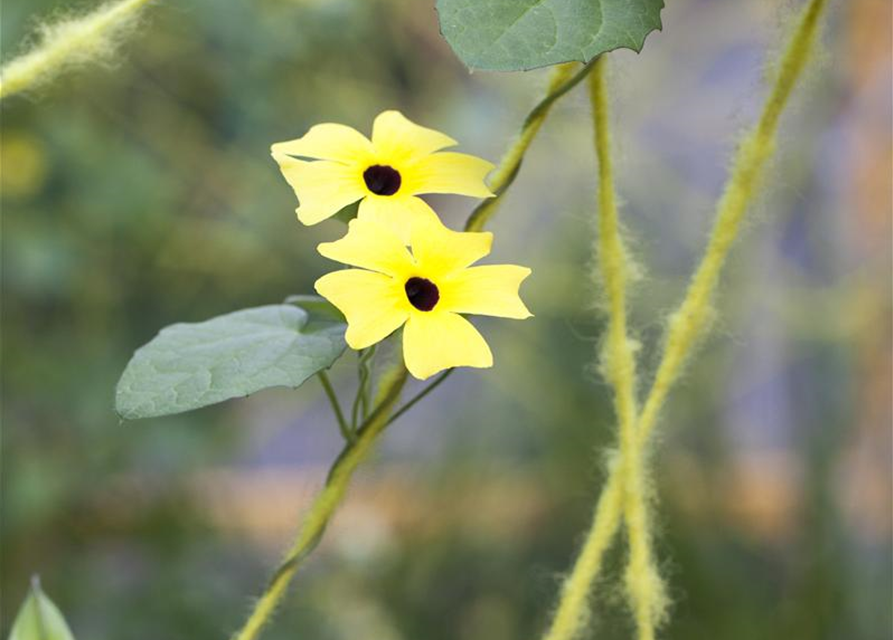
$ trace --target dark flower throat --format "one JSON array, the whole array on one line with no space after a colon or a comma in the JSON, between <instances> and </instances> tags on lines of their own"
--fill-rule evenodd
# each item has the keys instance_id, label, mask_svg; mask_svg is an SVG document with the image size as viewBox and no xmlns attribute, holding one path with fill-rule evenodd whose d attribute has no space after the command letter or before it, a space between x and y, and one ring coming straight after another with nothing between
<instances>
[{"instance_id":1,"label":"dark flower throat","mask_svg":"<svg viewBox=\"0 0 893 640\"><path fill-rule=\"evenodd\" d=\"M439 291L436 285L432 282L426 279L418 277L413 277L406 281L405 288L407 297L411 304L417 309L421 311L430 311L435 307L439 300Z\"/></svg>"},{"instance_id":2,"label":"dark flower throat","mask_svg":"<svg viewBox=\"0 0 893 640\"><path fill-rule=\"evenodd\" d=\"M389 196L395 194L399 189L401 185L401 177L399 172L390 166L384 165L374 165L369 167L364 171L363 176L366 185L369 190L376 195Z\"/></svg>"}]
</instances>

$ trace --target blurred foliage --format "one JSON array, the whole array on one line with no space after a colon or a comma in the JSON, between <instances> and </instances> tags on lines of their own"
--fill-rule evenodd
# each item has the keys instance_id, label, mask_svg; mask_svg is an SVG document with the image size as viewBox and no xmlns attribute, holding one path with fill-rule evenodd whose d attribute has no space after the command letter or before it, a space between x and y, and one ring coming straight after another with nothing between
<instances>
[{"instance_id":1,"label":"blurred foliage","mask_svg":"<svg viewBox=\"0 0 893 640\"><path fill-rule=\"evenodd\" d=\"M263 0L231 3L157 2L115 66L73 73L30 99L13 98L2 105L3 446L2 591L7 602L21 602L31 574L39 572L79 638L225 638L240 622L337 448L337 433L317 386L271 393L172 418L120 424L113 411L114 384L134 349L172 321L193 321L306 292L328 265L312 251L316 243L341 232L337 222L303 229L294 218L294 199L268 155L269 143L298 135L318 121L344 122L367 132L374 114L392 107L458 138L464 150L496 160L545 76L468 74L438 35L432 2L385 0ZM889 173L883 163L890 73L883 48L865 48L883 25L884 0L859 0L838 13L828 37L827 62L788 120L777 186L764 200L762 222L739 248L722 297L720 325L670 404L655 479L664 534L659 547L677 601L667 638L885 639L891 630ZM525 296L537 317L510 329L481 322L496 356L494 371L458 373L437 395L391 428L381 459L360 477L347 505L266 637L498 640L537 636L554 601L559 574L568 567L601 480L599 452L611 442L610 404L591 364L601 327L593 318L589 272L593 163L585 98L571 95L545 128L496 222L495 262L510 257L535 269ZM640 287L634 315L648 356L661 334L661 315L676 299L699 250L736 128L749 121L762 50L773 43L773 2L719 3L679 0L665 10L665 31L650 38L642 56L617 56L618 133L625 218L649 277ZM3 58L14 54L30 23L67 2L5 2L1 27ZM613 584L604 583L596 628L601 639L629 637ZM473 202L434 199L449 223L463 219ZM348 389L353 371L349 362L336 368L336 382Z\"/></svg>"}]
</instances>

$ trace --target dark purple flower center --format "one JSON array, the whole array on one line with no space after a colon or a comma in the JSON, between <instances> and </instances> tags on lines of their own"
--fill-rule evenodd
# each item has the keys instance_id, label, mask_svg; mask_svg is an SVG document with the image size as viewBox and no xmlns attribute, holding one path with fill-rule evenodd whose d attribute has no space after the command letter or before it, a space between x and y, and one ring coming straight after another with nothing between
<instances>
[{"instance_id":1,"label":"dark purple flower center","mask_svg":"<svg viewBox=\"0 0 893 640\"><path fill-rule=\"evenodd\" d=\"M429 311L433 309L439 300L439 291L436 285L432 282L426 279L418 277L412 277L405 283L405 289L407 297L411 304L417 309L423 311Z\"/></svg>"},{"instance_id":2,"label":"dark purple flower center","mask_svg":"<svg viewBox=\"0 0 893 640\"><path fill-rule=\"evenodd\" d=\"M389 196L395 194L399 189L401 185L401 177L399 172L390 166L384 165L374 165L369 167L364 171L363 176L366 185L369 190L376 195Z\"/></svg>"}]
</instances>

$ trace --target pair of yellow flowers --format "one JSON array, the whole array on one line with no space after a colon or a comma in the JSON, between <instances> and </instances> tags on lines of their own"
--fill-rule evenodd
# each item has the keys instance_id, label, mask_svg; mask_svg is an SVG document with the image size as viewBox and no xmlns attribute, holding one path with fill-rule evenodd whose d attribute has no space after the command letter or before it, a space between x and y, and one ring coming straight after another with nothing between
<instances>
[{"instance_id":1,"label":"pair of yellow flowers","mask_svg":"<svg viewBox=\"0 0 893 640\"><path fill-rule=\"evenodd\" d=\"M419 194L448 193L477 197L493 197L484 180L494 165L477 157L443 150L458 143L440 132L414 124L397 111L385 111L375 118L371 140L349 126L329 123L314 126L301 138L272 145L272 154L299 200L298 219L309 226L333 216L344 207L359 201L358 214L341 240L319 244L321 255L353 267L329 273L316 281L315 290L337 307L347 319L346 341L353 349L363 349L381 341L403 325L403 354L408 371L422 380L455 366L491 367L492 353L481 335L462 314L477 314L522 319L531 315L518 295L519 286L531 270L515 265L470 266L490 253L493 235L488 232L456 232L446 228Z\"/></svg>"}]
</instances>

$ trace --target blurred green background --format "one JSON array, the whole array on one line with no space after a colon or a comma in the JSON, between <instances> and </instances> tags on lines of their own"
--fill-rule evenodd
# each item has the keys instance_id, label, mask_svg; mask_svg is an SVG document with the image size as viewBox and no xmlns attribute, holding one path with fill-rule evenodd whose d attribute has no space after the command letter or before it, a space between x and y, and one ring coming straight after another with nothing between
<instances>
[{"instance_id":1,"label":"blurred green background","mask_svg":"<svg viewBox=\"0 0 893 640\"><path fill-rule=\"evenodd\" d=\"M2 637L35 572L82 640L223 639L243 621L340 445L319 385L272 391L178 417L121 424L113 412L113 388L132 351L170 322L195 320L305 292L332 265L315 254L315 244L343 233L337 221L306 229L294 219L295 199L267 153L272 142L298 136L317 121L344 122L368 133L375 114L392 107L461 141L461 149L496 161L542 88L547 72L469 75L440 38L432 0L170 0L157 2L111 67L80 70L32 96L6 99L2 106ZM667 405L655 460L660 556L676 602L666 638L874 640L891 637L891 522L890 3L886 0L835 2L820 57L784 119L782 141L766 191L725 275L716 329ZM594 310L591 270L595 167L585 90L564 98L543 130L492 227L497 234L493 260L526 264L535 270L522 293L537 317L524 322L480 321L497 359L493 371L463 371L389 430L378 457L362 471L321 547L305 567L265 639L510 640L539 637L603 481L601 452L612 442L613 420L606 388L592 366L602 325ZM766 57L777 50L796 3L672 0L642 54L613 54L614 131L624 218L645 276L637 288L634 317L651 371L665 314L679 299L704 242L735 140L759 110ZM632 637L617 585L624 550L618 545L599 593L592 638ZM2 56L13 57L36 20L73 4L50 0L3 0ZM475 204L470 198L432 198L448 225L457 227ZM339 387L351 391L355 362L348 356L332 372Z\"/></svg>"}]
</instances>

